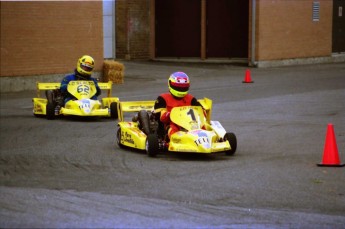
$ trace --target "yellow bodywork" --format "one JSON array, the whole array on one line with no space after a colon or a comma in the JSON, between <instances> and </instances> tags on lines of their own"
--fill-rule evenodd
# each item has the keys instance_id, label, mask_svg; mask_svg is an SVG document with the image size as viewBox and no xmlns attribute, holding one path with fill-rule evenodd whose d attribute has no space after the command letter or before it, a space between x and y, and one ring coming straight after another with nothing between
<instances>
[{"instance_id":1,"label":"yellow bodywork","mask_svg":"<svg viewBox=\"0 0 345 229\"><path fill-rule=\"evenodd\" d=\"M212 122L207 121L207 114L205 118L203 109L199 106L184 106L182 107L177 107L173 108L170 115L171 121L178 125L178 126L182 127L182 130L175 133L171 136L168 149L170 151L183 152L206 153L210 153L221 152L226 151L231 149L230 145L228 141L223 141L221 142L218 140L224 136L219 136L213 127Z\"/></svg>"},{"instance_id":2,"label":"yellow bodywork","mask_svg":"<svg viewBox=\"0 0 345 229\"><path fill-rule=\"evenodd\" d=\"M198 100L204 107L194 106L177 107L172 110L170 115L171 121L182 127L182 130L177 132L172 135L168 146L168 151L181 152L204 153L211 153L222 152L232 149L228 141L220 141L224 136L225 131L218 121L211 121L212 101L207 98ZM124 120L124 113L129 112L137 112L141 110L145 110L152 111L154 106L154 101L134 101L132 102L120 102L118 105L119 118L120 144L125 146L142 150L145 150L147 136L139 128L137 122L129 122Z\"/></svg>"},{"instance_id":3,"label":"yellow bodywork","mask_svg":"<svg viewBox=\"0 0 345 229\"><path fill-rule=\"evenodd\" d=\"M172 135L169 144L168 150L171 151L180 152L203 153L210 153L223 152L231 149L230 145L228 141L218 142L218 138L216 134L212 131L203 130L198 129L193 131L187 132L180 131Z\"/></svg>"},{"instance_id":4,"label":"yellow bodywork","mask_svg":"<svg viewBox=\"0 0 345 229\"><path fill-rule=\"evenodd\" d=\"M66 103L65 106L61 108L58 115L65 115L88 116L101 116L110 117L110 105L114 102L119 103L119 97L111 97L112 87L112 82L99 82L98 85L101 90L107 90L107 95L100 100L102 101L94 100L89 99L96 94L96 88L93 81L71 81L69 84L67 89L69 93L73 95L77 100L71 100ZM36 115L46 115L46 107L48 102L46 98L41 98L41 92L47 90L52 90L59 89L61 85L60 83L45 83L37 82L37 97L32 99L33 103L33 113Z\"/></svg>"},{"instance_id":5,"label":"yellow bodywork","mask_svg":"<svg viewBox=\"0 0 345 229\"><path fill-rule=\"evenodd\" d=\"M141 110L152 111L154 107L155 101L127 101L125 102L119 102L118 105L118 116L119 122L125 121L124 120L124 114L127 113L132 112L137 112Z\"/></svg>"},{"instance_id":6,"label":"yellow bodywork","mask_svg":"<svg viewBox=\"0 0 345 229\"><path fill-rule=\"evenodd\" d=\"M118 124L121 129L121 138L120 143L125 146L142 150L145 150L146 138L147 137L145 133L144 133L138 128L138 124L135 122L119 122L119 124Z\"/></svg>"},{"instance_id":7,"label":"yellow bodywork","mask_svg":"<svg viewBox=\"0 0 345 229\"><path fill-rule=\"evenodd\" d=\"M118 117L119 121L118 125L121 131L121 138L120 144L130 147L142 150L145 150L146 138L146 134L141 131L138 126L138 122L131 122L125 121L125 113L135 113L141 110L152 111L154 107L155 101L127 101L123 102L118 102Z\"/></svg>"}]
</instances>

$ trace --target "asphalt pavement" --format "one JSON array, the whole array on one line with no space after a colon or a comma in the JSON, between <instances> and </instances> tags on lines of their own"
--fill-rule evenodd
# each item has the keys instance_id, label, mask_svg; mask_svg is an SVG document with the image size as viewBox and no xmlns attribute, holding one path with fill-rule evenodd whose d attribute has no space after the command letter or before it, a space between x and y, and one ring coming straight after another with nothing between
<instances>
[{"instance_id":1,"label":"asphalt pavement","mask_svg":"<svg viewBox=\"0 0 345 229\"><path fill-rule=\"evenodd\" d=\"M336 142L341 163L345 163L345 63L263 68L250 68L246 66L226 64L174 63L138 61L123 61L125 68L124 84L114 85L112 94L122 101L153 100L160 94L167 91L167 79L173 71L185 71L191 78L190 93L199 98L207 97L213 100L212 120L220 121L226 130L236 134L238 143L237 153L233 156L218 155L210 156L190 154L162 154L152 159L142 152L118 148L116 142L117 120L105 119L75 119L63 118L48 120L32 116L32 98L36 95L36 91L28 91L0 93L0 228L345 228L345 167L320 167L316 164L322 162L328 124L333 124ZM253 83L243 83L248 68Z\"/></svg>"}]
</instances>

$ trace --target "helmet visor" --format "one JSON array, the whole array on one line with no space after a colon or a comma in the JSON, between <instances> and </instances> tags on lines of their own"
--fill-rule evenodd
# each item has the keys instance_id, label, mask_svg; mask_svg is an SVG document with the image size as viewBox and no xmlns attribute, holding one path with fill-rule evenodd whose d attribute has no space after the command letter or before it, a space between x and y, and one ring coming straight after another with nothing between
<instances>
[{"instance_id":1,"label":"helmet visor","mask_svg":"<svg viewBox=\"0 0 345 229\"><path fill-rule=\"evenodd\" d=\"M85 64L81 63L80 65L81 69L82 69L87 72L91 72L93 69L93 67L91 67Z\"/></svg>"},{"instance_id":2,"label":"helmet visor","mask_svg":"<svg viewBox=\"0 0 345 229\"><path fill-rule=\"evenodd\" d=\"M188 83L175 83L170 81L169 84L171 88L177 91L182 92L187 92L189 89L190 84Z\"/></svg>"}]
</instances>

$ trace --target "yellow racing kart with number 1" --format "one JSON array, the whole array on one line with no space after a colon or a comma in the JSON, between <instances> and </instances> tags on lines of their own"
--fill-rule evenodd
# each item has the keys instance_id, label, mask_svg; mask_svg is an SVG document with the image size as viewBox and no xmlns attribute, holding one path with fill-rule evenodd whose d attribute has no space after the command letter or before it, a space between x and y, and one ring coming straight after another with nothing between
<instances>
[{"instance_id":1,"label":"yellow racing kart with number 1","mask_svg":"<svg viewBox=\"0 0 345 229\"><path fill-rule=\"evenodd\" d=\"M217 121L211 121L212 100L205 98L199 101L203 107L197 106L186 106L173 108L170 114L170 120L179 126L181 130L171 135L168 139L166 130L153 110L154 101L128 102L119 102L119 119L117 134L117 144L121 147L126 147L145 150L148 156L155 157L158 153L166 151L190 153L211 154L223 152L227 155L232 155L236 152L237 144L237 140L235 134L230 132L226 132L222 125ZM130 122L124 121L124 112L139 112Z\"/></svg>"}]
</instances>

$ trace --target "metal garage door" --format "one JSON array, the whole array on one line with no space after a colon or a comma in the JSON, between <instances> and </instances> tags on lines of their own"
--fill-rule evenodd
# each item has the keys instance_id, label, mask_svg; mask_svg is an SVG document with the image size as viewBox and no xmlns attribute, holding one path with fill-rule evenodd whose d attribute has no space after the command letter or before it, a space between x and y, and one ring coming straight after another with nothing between
<instances>
[{"instance_id":1,"label":"metal garage door","mask_svg":"<svg viewBox=\"0 0 345 229\"><path fill-rule=\"evenodd\" d=\"M249 4L249 0L217 0L215 1L207 1L206 6L207 23L206 32L206 55L209 59L211 57L232 58L248 58L248 48Z\"/></svg>"},{"instance_id":2,"label":"metal garage door","mask_svg":"<svg viewBox=\"0 0 345 229\"><path fill-rule=\"evenodd\" d=\"M337 53L341 52L345 52L345 0L334 0L333 3L333 26L332 47L332 52Z\"/></svg>"},{"instance_id":3,"label":"metal garage door","mask_svg":"<svg viewBox=\"0 0 345 229\"><path fill-rule=\"evenodd\" d=\"M155 35L156 33L155 42L156 40L155 49L155 57L200 57L201 35L200 37L201 30L200 26L201 10L201 0L155 0L155 18L156 24Z\"/></svg>"}]
</instances>

